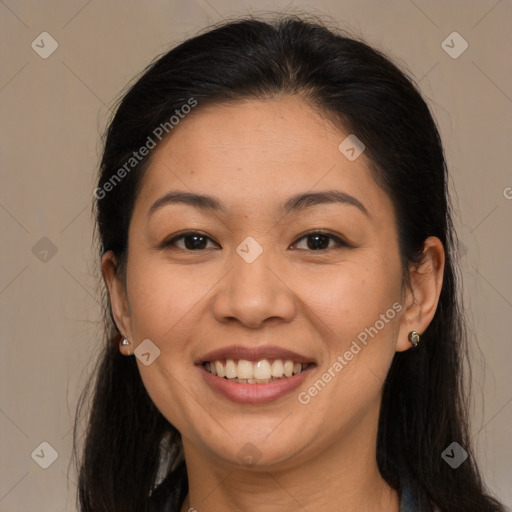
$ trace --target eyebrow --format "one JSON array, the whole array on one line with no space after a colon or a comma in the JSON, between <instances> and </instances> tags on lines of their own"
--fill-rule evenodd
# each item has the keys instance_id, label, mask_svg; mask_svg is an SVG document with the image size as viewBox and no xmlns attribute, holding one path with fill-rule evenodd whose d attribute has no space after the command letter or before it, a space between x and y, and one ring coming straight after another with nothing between
<instances>
[{"instance_id":1,"label":"eyebrow","mask_svg":"<svg viewBox=\"0 0 512 512\"><path fill-rule=\"evenodd\" d=\"M293 212L302 211L321 204L338 204L354 206L371 219L371 215L365 207L358 199L347 193L335 190L327 190L318 192L298 194L291 197L282 205L281 210L283 214L287 215ZM148 211L147 216L148 217L158 210L167 205L176 204L187 204L202 210L226 213L226 210L219 200L213 196L202 194L192 193L181 191L170 191L153 203Z\"/></svg>"}]
</instances>

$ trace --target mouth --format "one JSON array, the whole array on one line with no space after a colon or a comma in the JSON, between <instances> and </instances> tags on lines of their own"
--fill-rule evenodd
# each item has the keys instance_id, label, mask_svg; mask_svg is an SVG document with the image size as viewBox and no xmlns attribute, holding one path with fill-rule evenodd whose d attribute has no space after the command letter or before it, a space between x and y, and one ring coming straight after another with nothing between
<instances>
[{"instance_id":1,"label":"mouth","mask_svg":"<svg viewBox=\"0 0 512 512\"><path fill-rule=\"evenodd\" d=\"M233 345L215 350L194 361L201 373L207 386L221 396L235 402L243 404L265 404L285 397L302 384L314 370L317 365L316 360L277 346L259 346L246 347L238 345Z\"/></svg>"},{"instance_id":2,"label":"mouth","mask_svg":"<svg viewBox=\"0 0 512 512\"><path fill-rule=\"evenodd\" d=\"M251 361L246 359L218 359L202 363L206 371L215 376L234 382L242 384L268 384L283 379L287 379L299 374L306 370L312 363L297 361L290 359L268 359L266 358L255 361Z\"/></svg>"}]
</instances>

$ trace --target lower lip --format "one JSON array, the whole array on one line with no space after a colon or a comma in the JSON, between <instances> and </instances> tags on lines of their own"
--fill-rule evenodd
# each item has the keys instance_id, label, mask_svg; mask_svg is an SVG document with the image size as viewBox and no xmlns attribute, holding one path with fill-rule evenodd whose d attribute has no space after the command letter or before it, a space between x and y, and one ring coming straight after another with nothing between
<instances>
[{"instance_id":1,"label":"lower lip","mask_svg":"<svg viewBox=\"0 0 512 512\"><path fill-rule=\"evenodd\" d=\"M216 376L207 371L202 365L198 366L206 382L216 391L234 402L250 404L258 404L271 402L289 393L301 385L315 366L311 364L305 370L298 374L291 377L284 377L279 380L264 384L247 384L234 382L224 378Z\"/></svg>"}]
</instances>

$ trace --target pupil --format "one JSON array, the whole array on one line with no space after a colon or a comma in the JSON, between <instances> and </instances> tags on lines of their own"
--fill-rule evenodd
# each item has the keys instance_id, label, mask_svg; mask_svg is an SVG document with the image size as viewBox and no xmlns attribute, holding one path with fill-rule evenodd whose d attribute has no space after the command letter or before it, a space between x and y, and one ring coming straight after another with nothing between
<instances>
[{"instance_id":1,"label":"pupil","mask_svg":"<svg viewBox=\"0 0 512 512\"><path fill-rule=\"evenodd\" d=\"M328 237L325 235L310 235L309 240L313 239L316 241L315 242L311 244L308 241L308 248L311 249L327 248L328 244ZM323 237L323 242L327 241L327 244L321 244L323 243L318 244L318 238L322 239Z\"/></svg>"},{"instance_id":2,"label":"pupil","mask_svg":"<svg viewBox=\"0 0 512 512\"><path fill-rule=\"evenodd\" d=\"M185 245L187 249L191 250L201 248L205 248L203 247L204 243L204 237L200 235L190 235L185 238ZM191 240L192 239L195 241L192 243L186 243ZM202 238L202 242L197 240L201 240Z\"/></svg>"},{"instance_id":3,"label":"pupil","mask_svg":"<svg viewBox=\"0 0 512 512\"><path fill-rule=\"evenodd\" d=\"M327 236L319 234L321 235L310 235L308 238L308 248L316 250L317 249L323 249L328 248L329 240ZM205 237L201 235L190 235L185 238L185 245L187 249L191 250L205 248ZM315 241L311 243L312 239Z\"/></svg>"}]
</instances>

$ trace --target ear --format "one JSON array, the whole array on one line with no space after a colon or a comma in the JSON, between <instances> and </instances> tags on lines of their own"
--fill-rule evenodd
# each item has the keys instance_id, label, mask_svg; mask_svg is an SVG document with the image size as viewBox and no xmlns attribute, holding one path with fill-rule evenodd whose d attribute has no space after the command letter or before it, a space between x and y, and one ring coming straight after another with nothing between
<instances>
[{"instance_id":1,"label":"ear","mask_svg":"<svg viewBox=\"0 0 512 512\"><path fill-rule=\"evenodd\" d=\"M131 328L129 302L128 304L125 282L123 276L120 275L118 263L115 256L112 251L108 251L102 256L101 265L102 275L108 290L112 312L118 330L129 340L133 340ZM129 347L121 347L120 350L125 355L130 355Z\"/></svg>"},{"instance_id":2,"label":"ear","mask_svg":"<svg viewBox=\"0 0 512 512\"><path fill-rule=\"evenodd\" d=\"M411 330L417 331L420 335L424 333L434 317L442 287L445 261L445 252L441 241L436 237L431 236L424 241L423 259L419 265L410 267L410 285L406 288L403 299L404 311L402 315L396 349L399 353L413 347L407 336Z\"/></svg>"}]
</instances>

